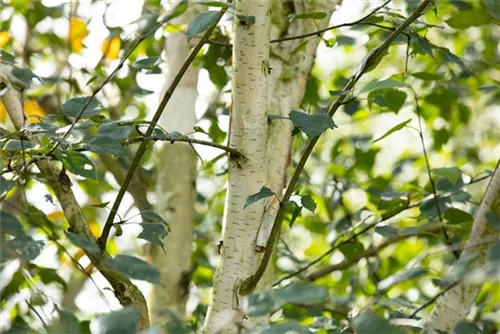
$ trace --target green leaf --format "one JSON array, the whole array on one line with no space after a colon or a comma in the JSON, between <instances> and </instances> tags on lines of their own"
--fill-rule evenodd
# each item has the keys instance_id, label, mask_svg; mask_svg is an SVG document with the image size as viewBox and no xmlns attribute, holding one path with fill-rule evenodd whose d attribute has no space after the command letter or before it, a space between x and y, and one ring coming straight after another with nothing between
<instances>
[{"instance_id":1,"label":"green leaf","mask_svg":"<svg viewBox=\"0 0 500 334\"><path fill-rule=\"evenodd\" d=\"M306 114L306 113L294 110L293 110L288 114L291 120L295 127L299 129L305 133L311 138L317 137L327 130L335 128L336 126L332 118L325 113Z\"/></svg>"},{"instance_id":2,"label":"green leaf","mask_svg":"<svg viewBox=\"0 0 500 334\"><path fill-rule=\"evenodd\" d=\"M455 323L452 333L455 334L479 334L484 333L473 323L469 322L466 320L462 319Z\"/></svg>"},{"instance_id":3,"label":"green leaf","mask_svg":"<svg viewBox=\"0 0 500 334\"><path fill-rule=\"evenodd\" d=\"M500 264L500 242L496 242L496 243L492 245L488 252L487 259L487 263L493 268L499 268Z\"/></svg>"},{"instance_id":4,"label":"green leaf","mask_svg":"<svg viewBox=\"0 0 500 334\"><path fill-rule=\"evenodd\" d=\"M285 323L275 324L260 325L253 327L250 333L254 334L258 333L261 334L282 334L286 333L301 334L309 334L313 333L309 328L302 326L296 321L289 321Z\"/></svg>"},{"instance_id":5,"label":"green leaf","mask_svg":"<svg viewBox=\"0 0 500 334\"><path fill-rule=\"evenodd\" d=\"M115 258L110 260L111 265L117 270L122 273L133 279L142 280L147 281L154 284L161 284L160 278L160 274L153 266L146 262L136 257L131 256L127 255L117 255Z\"/></svg>"},{"instance_id":6,"label":"green leaf","mask_svg":"<svg viewBox=\"0 0 500 334\"><path fill-rule=\"evenodd\" d=\"M31 261L37 258L41 251L46 244L42 241L38 240L34 240L30 237L26 235L22 234L17 236L13 239L8 241L5 243L7 248L10 248L16 252L20 256L24 257L26 260Z\"/></svg>"},{"instance_id":7,"label":"green leaf","mask_svg":"<svg viewBox=\"0 0 500 334\"><path fill-rule=\"evenodd\" d=\"M150 210L144 210L140 212L141 218L142 216L143 223L160 223L166 225L167 225L167 223L161 216L154 212Z\"/></svg>"},{"instance_id":8,"label":"green leaf","mask_svg":"<svg viewBox=\"0 0 500 334\"><path fill-rule=\"evenodd\" d=\"M240 24L245 25L251 25L255 24L256 20L255 21L255 16L254 16L236 15L240 23Z\"/></svg>"},{"instance_id":9,"label":"green leaf","mask_svg":"<svg viewBox=\"0 0 500 334\"><path fill-rule=\"evenodd\" d=\"M1 232L4 233L14 236L20 236L24 234L22 226L18 219L15 216L8 212L4 211L0 211L0 222Z\"/></svg>"},{"instance_id":10,"label":"green leaf","mask_svg":"<svg viewBox=\"0 0 500 334\"><path fill-rule=\"evenodd\" d=\"M315 209L316 211L317 206L315 202L310 195L306 195L301 197L301 204L308 210L314 213Z\"/></svg>"},{"instance_id":11,"label":"green leaf","mask_svg":"<svg viewBox=\"0 0 500 334\"><path fill-rule=\"evenodd\" d=\"M85 236L79 235L75 233L69 232L65 232L66 235L71 242L76 246L94 255L96 255L100 254L100 249L96 242L93 240Z\"/></svg>"},{"instance_id":12,"label":"green leaf","mask_svg":"<svg viewBox=\"0 0 500 334\"><path fill-rule=\"evenodd\" d=\"M461 11L457 13L449 19L445 21L449 26L455 29L466 29L472 27L480 26L485 25L491 22L491 15L487 11L480 9Z\"/></svg>"},{"instance_id":13,"label":"green leaf","mask_svg":"<svg viewBox=\"0 0 500 334\"><path fill-rule=\"evenodd\" d=\"M15 57L11 54L1 49L0 50L0 62L5 64L12 65L15 63Z\"/></svg>"},{"instance_id":14,"label":"green leaf","mask_svg":"<svg viewBox=\"0 0 500 334\"><path fill-rule=\"evenodd\" d=\"M435 168L431 170L433 174L446 179L454 185L457 184L458 181L462 179L462 172L459 168L455 167L450 167L452 168Z\"/></svg>"},{"instance_id":15,"label":"green leaf","mask_svg":"<svg viewBox=\"0 0 500 334\"><path fill-rule=\"evenodd\" d=\"M337 43L339 46L346 45L354 45L356 41L355 39L349 36L342 35L338 35L337 37L336 35Z\"/></svg>"},{"instance_id":16,"label":"green leaf","mask_svg":"<svg viewBox=\"0 0 500 334\"><path fill-rule=\"evenodd\" d=\"M444 218L448 220L448 223L453 224L458 224L468 222L472 222L474 217L470 214L466 212L459 209L455 208L452 207L445 211L444 216Z\"/></svg>"},{"instance_id":17,"label":"green leaf","mask_svg":"<svg viewBox=\"0 0 500 334\"><path fill-rule=\"evenodd\" d=\"M438 217L438 215L436 205L436 201L433 197L425 200L421 203L419 207L422 214L427 217L431 219ZM438 201L441 212L442 212L449 207L450 207L450 200L446 198L439 198Z\"/></svg>"},{"instance_id":18,"label":"green leaf","mask_svg":"<svg viewBox=\"0 0 500 334\"><path fill-rule=\"evenodd\" d=\"M85 154L78 152L69 152L63 154L61 160L65 168L69 171L73 173L89 179L97 179L97 169L95 163L89 158Z\"/></svg>"},{"instance_id":19,"label":"green leaf","mask_svg":"<svg viewBox=\"0 0 500 334\"><path fill-rule=\"evenodd\" d=\"M441 80L443 79L443 75L439 73L423 72L416 72L411 74L413 77L426 81L434 81Z\"/></svg>"},{"instance_id":20,"label":"green leaf","mask_svg":"<svg viewBox=\"0 0 500 334\"><path fill-rule=\"evenodd\" d=\"M385 138L393 133L398 131L404 128L412 119L411 118L407 120L400 123L393 127L385 133L380 137L372 141L372 143L378 142L379 141Z\"/></svg>"},{"instance_id":21,"label":"green leaf","mask_svg":"<svg viewBox=\"0 0 500 334\"><path fill-rule=\"evenodd\" d=\"M60 321L60 325L56 328L56 332L61 333L76 334L80 334L80 324L79 320L73 313L66 311L62 310L58 310ZM53 333L52 330L51 333Z\"/></svg>"},{"instance_id":22,"label":"green leaf","mask_svg":"<svg viewBox=\"0 0 500 334\"><path fill-rule=\"evenodd\" d=\"M138 238L146 240L156 245L161 246L165 253L164 245L162 240L168 233L163 224L157 224L145 223L140 226L144 229L138 236Z\"/></svg>"},{"instance_id":23,"label":"green leaf","mask_svg":"<svg viewBox=\"0 0 500 334\"><path fill-rule=\"evenodd\" d=\"M86 104L89 103L81 115L81 118L89 118L98 115L102 108L99 102L95 97L90 100L90 97L77 97L66 101L62 106L62 112L67 116L73 117L77 117L82 111Z\"/></svg>"},{"instance_id":24,"label":"green leaf","mask_svg":"<svg viewBox=\"0 0 500 334\"><path fill-rule=\"evenodd\" d=\"M324 301L328 298L328 292L324 287L315 285L308 283L307 284L299 283L297 284L293 284L284 288L253 294L249 297L249 315L254 316L258 316L270 313L281 308L287 304L315 305Z\"/></svg>"},{"instance_id":25,"label":"green leaf","mask_svg":"<svg viewBox=\"0 0 500 334\"><path fill-rule=\"evenodd\" d=\"M295 202L291 200L289 200L282 203L285 207L285 213L289 218L290 216L288 223L290 228L294 226L293 225L295 221L300 214L302 210L303 207L299 205Z\"/></svg>"},{"instance_id":26,"label":"green leaf","mask_svg":"<svg viewBox=\"0 0 500 334\"><path fill-rule=\"evenodd\" d=\"M25 140L9 139L3 148L3 150L10 151L19 151L32 149L36 147L36 145L28 140Z\"/></svg>"},{"instance_id":27,"label":"green leaf","mask_svg":"<svg viewBox=\"0 0 500 334\"><path fill-rule=\"evenodd\" d=\"M485 218L487 222L492 228L496 230L500 230L500 215L499 215L493 211L489 211L485 213Z\"/></svg>"},{"instance_id":28,"label":"green leaf","mask_svg":"<svg viewBox=\"0 0 500 334\"><path fill-rule=\"evenodd\" d=\"M137 323L139 314L135 308L125 308L120 310L108 313L105 314L96 319L96 324L98 328L98 333L101 334L134 334L138 333Z\"/></svg>"},{"instance_id":29,"label":"green leaf","mask_svg":"<svg viewBox=\"0 0 500 334\"><path fill-rule=\"evenodd\" d=\"M312 19L319 20L323 19L327 17L327 13L323 12L310 12L306 13L294 14L289 14L288 19L289 17L289 22L292 22L297 19Z\"/></svg>"},{"instance_id":30,"label":"green leaf","mask_svg":"<svg viewBox=\"0 0 500 334\"><path fill-rule=\"evenodd\" d=\"M288 303L295 304L315 305L324 301L328 298L328 293L325 287L312 284L308 283L296 283L281 289L276 290L273 295L273 298L283 305Z\"/></svg>"},{"instance_id":31,"label":"green leaf","mask_svg":"<svg viewBox=\"0 0 500 334\"><path fill-rule=\"evenodd\" d=\"M407 94L403 91L402 91L395 89L389 89L385 91L384 92L384 100L387 108L391 111L398 113L405 103L407 98Z\"/></svg>"},{"instance_id":32,"label":"green leaf","mask_svg":"<svg viewBox=\"0 0 500 334\"><path fill-rule=\"evenodd\" d=\"M364 251L364 247L363 244L357 241L352 241L354 242L349 242L340 246L339 250L345 257L348 261L350 261L356 258Z\"/></svg>"},{"instance_id":33,"label":"green leaf","mask_svg":"<svg viewBox=\"0 0 500 334\"><path fill-rule=\"evenodd\" d=\"M84 139L84 147L89 151L101 154L112 154L118 156L126 156L128 153L123 147L120 140L117 140L111 137L100 135L95 136L91 136Z\"/></svg>"},{"instance_id":34,"label":"green leaf","mask_svg":"<svg viewBox=\"0 0 500 334\"><path fill-rule=\"evenodd\" d=\"M264 186L260 189L260 191L259 192L249 196L246 201L244 207L244 209L250 205L260 200L261 199L273 196L274 195L275 195L273 191L270 189Z\"/></svg>"},{"instance_id":35,"label":"green leaf","mask_svg":"<svg viewBox=\"0 0 500 334\"><path fill-rule=\"evenodd\" d=\"M14 181L5 179L3 176L0 176L0 198L2 198L7 195L7 194L16 184L16 182Z\"/></svg>"},{"instance_id":36,"label":"green leaf","mask_svg":"<svg viewBox=\"0 0 500 334\"><path fill-rule=\"evenodd\" d=\"M356 334L372 334L376 333L393 334L400 334L405 333L396 327L392 326L387 320L380 318L376 315L372 313L363 313L353 319L352 324Z\"/></svg>"},{"instance_id":37,"label":"green leaf","mask_svg":"<svg viewBox=\"0 0 500 334\"><path fill-rule=\"evenodd\" d=\"M146 57L148 58L144 58L137 61L132 64L132 67L138 69L151 69L154 67L158 66L161 62L161 58L159 57Z\"/></svg>"},{"instance_id":38,"label":"green leaf","mask_svg":"<svg viewBox=\"0 0 500 334\"><path fill-rule=\"evenodd\" d=\"M129 125L121 125L120 122L116 121L112 121L104 124L98 127L98 134L104 136L106 136L112 138L116 140L122 140L127 138L133 130L133 127Z\"/></svg>"},{"instance_id":39,"label":"green leaf","mask_svg":"<svg viewBox=\"0 0 500 334\"><path fill-rule=\"evenodd\" d=\"M427 273L429 271L424 268L410 268L410 269L396 274L389 277L378 283L377 289L380 291L385 291L397 284L419 277Z\"/></svg>"},{"instance_id":40,"label":"green leaf","mask_svg":"<svg viewBox=\"0 0 500 334\"><path fill-rule=\"evenodd\" d=\"M33 79L33 78L37 78L41 83L43 81L35 74L29 70L20 68L14 66L11 72L15 79L21 83L24 87L28 87L31 83Z\"/></svg>"},{"instance_id":41,"label":"green leaf","mask_svg":"<svg viewBox=\"0 0 500 334\"><path fill-rule=\"evenodd\" d=\"M493 92L500 91L500 85L486 85L478 87L478 91L479 90L485 93L489 93Z\"/></svg>"},{"instance_id":42,"label":"green leaf","mask_svg":"<svg viewBox=\"0 0 500 334\"><path fill-rule=\"evenodd\" d=\"M336 45L336 39L337 38L333 37L328 39L323 39L323 43L324 42L326 47L331 48Z\"/></svg>"},{"instance_id":43,"label":"green leaf","mask_svg":"<svg viewBox=\"0 0 500 334\"><path fill-rule=\"evenodd\" d=\"M493 18L497 20L500 20L500 1L498 0L484 0L482 1L485 7Z\"/></svg>"},{"instance_id":44,"label":"green leaf","mask_svg":"<svg viewBox=\"0 0 500 334\"><path fill-rule=\"evenodd\" d=\"M186 33L187 33L188 41L194 37L210 28L214 24L216 23L220 15L220 11L208 11L200 13L194 17L189 24Z\"/></svg>"},{"instance_id":45,"label":"green leaf","mask_svg":"<svg viewBox=\"0 0 500 334\"><path fill-rule=\"evenodd\" d=\"M103 208L107 207L110 202L111 201L107 201L107 202L100 203L98 204L90 205L90 206L98 208Z\"/></svg>"},{"instance_id":46,"label":"green leaf","mask_svg":"<svg viewBox=\"0 0 500 334\"><path fill-rule=\"evenodd\" d=\"M398 235L398 231L396 228L389 226L378 226L375 228L375 232L385 237L393 237L397 235Z\"/></svg>"},{"instance_id":47,"label":"green leaf","mask_svg":"<svg viewBox=\"0 0 500 334\"><path fill-rule=\"evenodd\" d=\"M213 1L199 1L194 3L198 4L203 5L211 7L229 8L232 7L228 4L223 2Z\"/></svg>"},{"instance_id":48,"label":"green leaf","mask_svg":"<svg viewBox=\"0 0 500 334\"><path fill-rule=\"evenodd\" d=\"M57 270L50 268L35 266L34 265L35 270L34 270L40 278L43 283L47 285L51 283L56 283L60 284L65 292L67 289L67 284L65 280L60 276L58 275Z\"/></svg>"},{"instance_id":49,"label":"green leaf","mask_svg":"<svg viewBox=\"0 0 500 334\"><path fill-rule=\"evenodd\" d=\"M387 80L376 80L371 82L366 85L360 90L360 94L363 93L369 92L375 90L390 88L404 88L408 87L408 85L404 83L390 79L385 79Z\"/></svg>"}]
</instances>

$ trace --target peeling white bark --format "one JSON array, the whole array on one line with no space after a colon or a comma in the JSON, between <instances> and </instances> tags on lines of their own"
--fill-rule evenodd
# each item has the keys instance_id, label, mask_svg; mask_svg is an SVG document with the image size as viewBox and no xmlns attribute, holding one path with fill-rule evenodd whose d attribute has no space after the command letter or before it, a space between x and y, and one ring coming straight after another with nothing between
<instances>
[{"instance_id":1,"label":"peeling white bark","mask_svg":"<svg viewBox=\"0 0 500 334\"><path fill-rule=\"evenodd\" d=\"M233 51L232 84L233 103L231 114L229 145L243 153L249 159L242 167L231 161L229 168L229 180L223 226L223 243L221 260L213 281L214 285L212 299L204 324L203 333L214 333L220 331L226 333L235 333L242 320L240 300L237 294L238 284L253 272L257 263L257 254L255 250L257 234L264 211L263 203L255 203L244 209L244 205L248 196L257 192L265 185L267 174L267 119L269 60L270 1L243 1L236 1L235 9L237 14L254 16L256 20L254 25L241 24L235 16L234 30L235 34Z\"/></svg>"},{"instance_id":2,"label":"peeling white bark","mask_svg":"<svg viewBox=\"0 0 500 334\"><path fill-rule=\"evenodd\" d=\"M164 238L165 252L159 247L155 246L152 253L152 263L160 273L163 286L157 285L153 287L150 300L151 304L151 316L153 325L164 324L170 320L167 310L174 312L181 320L185 315L185 308L189 290L194 212L195 187L197 162L194 152L186 143L177 143L171 144L166 142L160 144L157 150L156 159L157 172L156 179L156 211L168 222L171 232ZM173 94L170 102L163 113L159 121L159 125L169 132L176 131L184 134L192 131L195 124L195 104L197 96L198 69L192 66L186 73ZM166 59L166 79L163 91L167 89L191 50L184 32L177 32L169 35L166 39L165 49ZM201 7L191 4L188 11L176 19L174 23L187 25L199 11Z\"/></svg>"},{"instance_id":3,"label":"peeling white bark","mask_svg":"<svg viewBox=\"0 0 500 334\"><path fill-rule=\"evenodd\" d=\"M461 282L453 288L448 291L439 298L428 319L424 327L425 333L451 332L455 323L460 320L466 317L474 303L476 298L483 285L476 285L465 282ZM491 210L500 216L500 169L498 164L496 169L489 184L480 206L478 210L470 233L461 256L467 255L473 252L479 251L479 255L471 265L480 265L484 264L489 249L493 243L477 247L483 243L485 235L498 240L500 233L487 224L486 213Z\"/></svg>"}]
</instances>

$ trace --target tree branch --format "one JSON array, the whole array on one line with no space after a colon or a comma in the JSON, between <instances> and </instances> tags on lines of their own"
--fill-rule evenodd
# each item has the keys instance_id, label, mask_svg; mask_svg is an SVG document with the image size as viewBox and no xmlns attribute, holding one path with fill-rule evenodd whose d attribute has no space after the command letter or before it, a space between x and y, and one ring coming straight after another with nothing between
<instances>
[{"instance_id":1,"label":"tree branch","mask_svg":"<svg viewBox=\"0 0 500 334\"><path fill-rule=\"evenodd\" d=\"M96 241L71 188L72 184L66 173L49 160L42 159L35 161L38 168L55 194L64 212L64 214L70 226L69 231L79 235L95 243ZM113 288L114 294L120 302L122 306L134 306L138 311L138 329L144 329L149 327L149 320L148 309L146 301L140 290L132 283L128 277L115 270L109 263L110 257L107 253L103 252L99 254L92 253L85 250L86 254L94 265L108 281ZM21 130L25 122L23 108L20 100L15 96L6 103L5 95L1 98L8 111L8 113L17 130ZM11 88L8 93L16 94L7 79L7 83ZM2 82L6 82L6 78L2 72ZM31 139L36 142L36 138Z\"/></svg>"},{"instance_id":2,"label":"tree branch","mask_svg":"<svg viewBox=\"0 0 500 334\"><path fill-rule=\"evenodd\" d=\"M357 263L360 259L375 256L381 251L387 247L391 245L407 238L424 234L436 232L440 230L441 224L434 223L436 224L429 225L422 227L419 231L412 233L405 234L401 234L391 238L386 239L385 241L380 244L376 246L371 246L362 253L356 255L356 257L346 260L334 265L328 265L308 275L307 278L310 281L314 281L336 270L342 270L348 268ZM338 248L354 239L349 237L350 241L345 241L334 248Z\"/></svg>"},{"instance_id":3,"label":"tree branch","mask_svg":"<svg viewBox=\"0 0 500 334\"><path fill-rule=\"evenodd\" d=\"M278 211L261 261L254 274L244 280L240 286L239 295L248 295L254 290L258 282L264 273L273 251L274 245L280 230L281 222L284 217L285 207L284 203L291 197L295 186L310 155L320 137L318 136L310 140L301 158L286 190L283 200ZM351 78L344 88L344 92L350 91L364 74L374 65L378 63L383 55L395 39L414 21L422 14L432 0L424 0L406 20L388 36L386 40L379 46L372 50L354 72ZM346 94L341 94L328 110L328 114L331 118L339 108L346 97Z\"/></svg>"},{"instance_id":4,"label":"tree branch","mask_svg":"<svg viewBox=\"0 0 500 334\"><path fill-rule=\"evenodd\" d=\"M426 164L426 168L429 179L438 216L439 220L442 225L442 233L444 237L446 244L451 245L451 241L446 230L442 216L439 201L439 197L437 191L436 185L431 173L431 169L429 161L425 143L423 135L423 131L421 117L420 105L419 104L418 97L415 91L413 90L414 99L415 101L419 127L418 132L422 147L424 158ZM460 255L458 251L454 250L453 253L456 259L458 259Z\"/></svg>"},{"instance_id":5,"label":"tree branch","mask_svg":"<svg viewBox=\"0 0 500 334\"><path fill-rule=\"evenodd\" d=\"M66 138L70 133L76 124L81 118L83 114L92 101L95 97L123 66L126 61L139 45L150 36L159 28L173 17L173 15L166 15L152 28L148 31L142 34L134 43L125 54L117 66L93 93L88 99L70 126L60 139ZM59 145L61 141L57 141L54 145L49 152L48 155L52 154ZM172 13L176 12L176 8L172 9Z\"/></svg>"},{"instance_id":6,"label":"tree branch","mask_svg":"<svg viewBox=\"0 0 500 334\"><path fill-rule=\"evenodd\" d=\"M169 101L174 91L185 73L202 47L208 39L227 9L226 6L220 10L218 20L205 32L200 40L191 52L181 68L173 80L170 86L166 91L157 109L145 134L145 137L150 137L152 134L160 117ZM101 249L105 249L106 243L115 217L125 193L132 179L134 173L147 148L148 141L143 141L137 150L128 172L118 193L112 208L104 226L103 231L98 240L99 245ZM227 5L232 2L232 0L226 0Z\"/></svg>"},{"instance_id":7,"label":"tree branch","mask_svg":"<svg viewBox=\"0 0 500 334\"><path fill-rule=\"evenodd\" d=\"M361 23L365 20L375 14L393 0L388 0L381 5L377 7L368 14L361 18L353 22L336 25L332 26L309 33L299 35L276 39L271 40L270 43L278 43L286 41L294 40L314 36L319 36L323 33L327 31L337 29L343 27L353 26L358 24L362 24L373 25L372 23ZM387 26L383 28L388 28Z\"/></svg>"}]
</instances>

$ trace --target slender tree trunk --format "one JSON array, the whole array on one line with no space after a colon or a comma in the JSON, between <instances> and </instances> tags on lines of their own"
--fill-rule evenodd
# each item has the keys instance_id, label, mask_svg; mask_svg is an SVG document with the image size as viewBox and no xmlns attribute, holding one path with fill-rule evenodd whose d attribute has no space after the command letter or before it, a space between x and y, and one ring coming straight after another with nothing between
<instances>
[{"instance_id":1,"label":"slender tree trunk","mask_svg":"<svg viewBox=\"0 0 500 334\"><path fill-rule=\"evenodd\" d=\"M304 41L301 39L271 44L270 61L271 74L269 80L269 91L271 91L268 102L268 115L279 115L287 118L291 110L300 108L304 97L307 79L312 68L320 38L315 38L308 43L305 49L299 52L292 52ZM288 2L273 0L271 11L272 20L271 31L271 38L302 35L328 26L330 17L336 7L341 1L310 0L306 2L299 0ZM269 164L267 178L267 186L277 194L282 194L287 181L286 174L291 158L292 133L293 126L290 120L281 119L270 123L269 134L267 157ZM288 17L292 14L323 11L328 15L322 20L300 20L290 23ZM271 288L274 276L274 265L269 265L258 285L257 290L267 290ZM273 220L263 221L259 231L258 244L264 248L273 224L265 225ZM267 203L266 210L277 210L279 204L278 200ZM249 327L268 318L264 316L260 319L249 319Z\"/></svg>"},{"instance_id":2,"label":"slender tree trunk","mask_svg":"<svg viewBox=\"0 0 500 334\"><path fill-rule=\"evenodd\" d=\"M267 119L269 59L270 1L236 1L235 9L237 14L254 16L256 21L251 25L240 22L235 16L234 33L232 90L233 100L231 115L229 142L230 147L237 149L247 157L248 161L241 165L231 160L229 167L229 180L223 224L223 245L220 263L213 280L214 284L212 301L207 314L203 330L204 333L214 333L221 330L228 333L235 333L242 320L238 293L238 284L254 271L257 263L256 239L264 209L263 200L243 209L248 196L257 192L265 185L267 176Z\"/></svg>"},{"instance_id":3,"label":"slender tree trunk","mask_svg":"<svg viewBox=\"0 0 500 334\"><path fill-rule=\"evenodd\" d=\"M196 170L197 161L193 150L185 143L163 143L158 149L156 156L157 177L156 182L156 211L168 222L170 229L169 235L164 238L165 252L159 247L155 246L152 252L152 263L159 270L163 286L155 285L151 295L151 315L153 324L163 324L169 321L169 315L167 310L172 311L180 318L184 317L190 279L193 223L194 217L194 209ZM174 93L171 101L166 108L159 123L168 132L177 131L181 133L187 133L192 131L195 124L195 103L197 96L198 69L191 67L184 76ZM164 90L168 88L173 77L178 71L187 57L191 49L184 32L170 34L166 40L165 52L166 54L167 74ZM173 23L180 24L187 24L198 12L199 6L190 5L189 10Z\"/></svg>"},{"instance_id":4,"label":"slender tree trunk","mask_svg":"<svg viewBox=\"0 0 500 334\"><path fill-rule=\"evenodd\" d=\"M459 320L465 318L470 311L475 300L483 285L475 285L465 282L461 282L448 291L439 298L426 323L424 328L426 332L432 333L445 332L451 332L455 323ZM461 257L468 255L479 250L479 255L471 265L483 265L489 249L493 243L484 244L486 236L492 240L498 240L500 233L489 225L487 222L486 214L491 211L498 216L500 212L500 161L494 173L478 210L469 236L463 251Z\"/></svg>"},{"instance_id":5,"label":"slender tree trunk","mask_svg":"<svg viewBox=\"0 0 500 334\"><path fill-rule=\"evenodd\" d=\"M205 322L205 331L210 333L227 325L229 333L234 328L231 324L239 322L240 318L233 318L240 316L236 289L239 280L243 279L255 270L242 271L240 266L232 264L238 263L240 254L246 254L245 264L258 263L260 257L255 251L255 244L250 244L247 250L242 244L246 245L255 240L254 230L245 238L237 224L246 223L233 217L244 217L242 208L247 197L259 190L262 184L256 183L257 179L252 177L253 190L249 191L252 184L237 183L237 178L232 176L245 170L245 165L241 171L234 167L230 172L230 183L228 192L223 256L214 283L214 294L213 301ZM273 45L267 69L269 76L268 89L271 93L267 102L268 114L287 116L290 110L300 107L305 91L307 79L313 63L320 38L309 41L305 50L292 54L293 50L303 41L299 40ZM272 22L271 29L273 37L294 36L326 27L332 12L340 1L322 1L315 0L306 2L298 0L285 2L274 0L271 5ZM292 123L284 119L271 123L266 155L266 186L270 188L277 194L281 193L286 183L286 170L290 160ZM244 84L249 85L250 80L246 80L247 74L233 70L233 105L230 144L240 150L242 146L235 145L234 137L240 140L246 133L240 134L241 128L246 131L246 122L242 126L236 108L247 92L252 92L252 88L239 84L238 80L243 80ZM277 206L278 202L260 201L249 207L255 210L258 223L252 222L251 227L259 227L257 246L265 246L270 228L262 225L262 215L264 210L269 210L271 205ZM327 13L327 18L319 21L302 20L289 24L288 14L309 12L322 11ZM244 55L250 55L245 51L239 51L238 33L243 33L235 29L235 43L233 53L235 67L239 65L237 57L241 63L258 60L252 54L248 60L242 60ZM269 266L256 289L263 290L271 288L273 268ZM252 325L264 319L249 319L247 324ZM239 87L244 87L244 92L235 90ZM251 141L251 132L247 138ZM230 222L237 226L228 226ZM236 202L240 207L234 207ZM243 77L236 76L243 73ZM260 63L267 64L264 60Z\"/></svg>"}]
</instances>

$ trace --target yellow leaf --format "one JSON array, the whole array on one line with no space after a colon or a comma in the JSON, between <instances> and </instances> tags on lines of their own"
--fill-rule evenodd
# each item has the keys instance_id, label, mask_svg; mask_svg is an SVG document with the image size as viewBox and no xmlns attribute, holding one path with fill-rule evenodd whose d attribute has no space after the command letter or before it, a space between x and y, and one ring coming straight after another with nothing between
<instances>
[{"instance_id":1,"label":"yellow leaf","mask_svg":"<svg viewBox=\"0 0 500 334\"><path fill-rule=\"evenodd\" d=\"M64 218L64 213L61 211L55 211L47 216L51 222L56 222L54 221L60 220Z\"/></svg>"},{"instance_id":2,"label":"yellow leaf","mask_svg":"<svg viewBox=\"0 0 500 334\"><path fill-rule=\"evenodd\" d=\"M26 116L27 115L29 122L33 122L35 123L41 121L38 119L42 116L46 115L46 112L41 107L36 100L32 99L25 101L24 108Z\"/></svg>"},{"instance_id":3,"label":"yellow leaf","mask_svg":"<svg viewBox=\"0 0 500 334\"><path fill-rule=\"evenodd\" d=\"M137 53L137 55L145 55L147 54L146 51L145 43L142 43L136 48L135 53Z\"/></svg>"},{"instance_id":4,"label":"yellow leaf","mask_svg":"<svg viewBox=\"0 0 500 334\"><path fill-rule=\"evenodd\" d=\"M103 42L102 47L102 51L106 59L110 60L110 61L118 58L121 46L121 42L120 38L117 36L111 39L107 39Z\"/></svg>"},{"instance_id":5,"label":"yellow leaf","mask_svg":"<svg viewBox=\"0 0 500 334\"><path fill-rule=\"evenodd\" d=\"M97 222L93 221L89 223L89 226L92 233L95 237L99 237L101 233L99 224Z\"/></svg>"},{"instance_id":6,"label":"yellow leaf","mask_svg":"<svg viewBox=\"0 0 500 334\"><path fill-rule=\"evenodd\" d=\"M78 52L82 49L83 45L83 40L88 36L88 31L84 21L79 18L72 18L70 22L69 33L68 37L71 44L72 51Z\"/></svg>"},{"instance_id":7,"label":"yellow leaf","mask_svg":"<svg viewBox=\"0 0 500 334\"><path fill-rule=\"evenodd\" d=\"M0 102L0 123L4 123L6 119L7 115L7 111L3 103L4 102Z\"/></svg>"},{"instance_id":8,"label":"yellow leaf","mask_svg":"<svg viewBox=\"0 0 500 334\"><path fill-rule=\"evenodd\" d=\"M2 47L8 43L11 39L11 37L8 31L1 31L0 34L0 47Z\"/></svg>"},{"instance_id":9,"label":"yellow leaf","mask_svg":"<svg viewBox=\"0 0 500 334\"><path fill-rule=\"evenodd\" d=\"M185 26L181 25L174 24L170 24L166 26L165 31L165 32L170 33L175 33L185 31Z\"/></svg>"}]
</instances>

